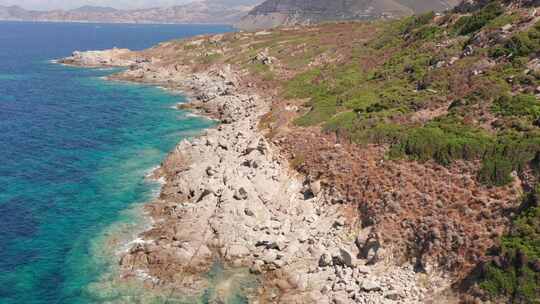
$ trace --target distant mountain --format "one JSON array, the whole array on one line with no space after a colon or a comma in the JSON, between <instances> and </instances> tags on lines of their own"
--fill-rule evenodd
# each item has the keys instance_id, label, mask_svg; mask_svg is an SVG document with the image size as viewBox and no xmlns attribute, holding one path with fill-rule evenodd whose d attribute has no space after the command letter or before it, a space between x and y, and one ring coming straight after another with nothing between
<instances>
[{"instance_id":1,"label":"distant mountain","mask_svg":"<svg viewBox=\"0 0 540 304\"><path fill-rule=\"evenodd\" d=\"M281 25L306 24L317 23L326 21L345 20L370 19L385 17L396 17L429 11L442 11L453 7L459 3L459 0L267 0L253 9L249 14L236 24L238 28L245 29L252 29L269 28Z\"/></svg>"},{"instance_id":2,"label":"distant mountain","mask_svg":"<svg viewBox=\"0 0 540 304\"><path fill-rule=\"evenodd\" d=\"M83 6L79 8L72 10L71 11L71 12L76 13L100 13L104 14L109 13L116 12L119 10L110 7L90 6L86 5L88 6Z\"/></svg>"},{"instance_id":3,"label":"distant mountain","mask_svg":"<svg viewBox=\"0 0 540 304\"><path fill-rule=\"evenodd\" d=\"M77 22L100 22L123 23L195 23L232 24L237 22L251 10L254 6L262 1L254 0L208 0L204 1L198 1L187 4L164 8L155 8L131 10L119 10L109 7L85 6L72 10L36 11L24 9L18 6L0 6L0 20L23 21Z\"/></svg>"}]
</instances>

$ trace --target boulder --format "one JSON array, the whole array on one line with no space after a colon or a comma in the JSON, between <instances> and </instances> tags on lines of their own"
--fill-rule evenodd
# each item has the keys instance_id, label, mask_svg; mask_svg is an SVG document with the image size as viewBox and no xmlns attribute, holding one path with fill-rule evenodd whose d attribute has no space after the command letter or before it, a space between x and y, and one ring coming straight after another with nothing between
<instances>
[{"instance_id":1,"label":"boulder","mask_svg":"<svg viewBox=\"0 0 540 304\"><path fill-rule=\"evenodd\" d=\"M401 299L402 298L402 294L400 292L396 291L390 291L385 294L385 298L393 301L397 301Z\"/></svg>"},{"instance_id":2,"label":"boulder","mask_svg":"<svg viewBox=\"0 0 540 304\"><path fill-rule=\"evenodd\" d=\"M363 281L361 286L362 290L366 291L367 292L380 291L381 289L380 284L372 280L368 279L364 281Z\"/></svg>"},{"instance_id":3,"label":"boulder","mask_svg":"<svg viewBox=\"0 0 540 304\"><path fill-rule=\"evenodd\" d=\"M210 165L208 168L207 166L206 173L209 177L215 176L213 175L217 174L217 170L213 169Z\"/></svg>"},{"instance_id":4,"label":"boulder","mask_svg":"<svg viewBox=\"0 0 540 304\"><path fill-rule=\"evenodd\" d=\"M334 265L338 265L342 266L353 267L353 259L351 254L348 250L341 248L338 253L333 256L332 259Z\"/></svg>"},{"instance_id":5,"label":"boulder","mask_svg":"<svg viewBox=\"0 0 540 304\"><path fill-rule=\"evenodd\" d=\"M302 243L306 242L310 237L310 235L304 230L299 230L296 234L299 242Z\"/></svg>"},{"instance_id":6,"label":"boulder","mask_svg":"<svg viewBox=\"0 0 540 304\"><path fill-rule=\"evenodd\" d=\"M343 217L339 217L339 218L335 220L334 225L334 227L341 227L345 226L346 222L345 218Z\"/></svg>"},{"instance_id":7,"label":"boulder","mask_svg":"<svg viewBox=\"0 0 540 304\"><path fill-rule=\"evenodd\" d=\"M320 193L322 188L320 179L316 181L312 181L310 184L310 189L314 196L318 196Z\"/></svg>"},{"instance_id":8,"label":"boulder","mask_svg":"<svg viewBox=\"0 0 540 304\"><path fill-rule=\"evenodd\" d=\"M268 264L273 263L278 257L276 252L272 250L268 250L263 254L262 259L266 264Z\"/></svg>"},{"instance_id":9,"label":"boulder","mask_svg":"<svg viewBox=\"0 0 540 304\"><path fill-rule=\"evenodd\" d=\"M320 267L324 267L331 266L333 263L332 257L329 254L325 253L323 254L322 254L319 260L319 265Z\"/></svg>"},{"instance_id":10,"label":"boulder","mask_svg":"<svg viewBox=\"0 0 540 304\"><path fill-rule=\"evenodd\" d=\"M347 293L343 291L336 293L333 298L333 303L336 304L346 304L350 303Z\"/></svg>"},{"instance_id":11,"label":"boulder","mask_svg":"<svg viewBox=\"0 0 540 304\"><path fill-rule=\"evenodd\" d=\"M464 49L462 53L462 57L466 57L471 56L474 54L474 49L471 45L467 45Z\"/></svg>"},{"instance_id":12,"label":"boulder","mask_svg":"<svg viewBox=\"0 0 540 304\"><path fill-rule=\"evenodd\" d=\"M250 209L249 208L245 208L244 211L245 215L251 217L255 216L254 212Z\"/></svg>"},{"instance_id":13,"label":"boulder","mask_svg":"<svg viewBox=\"0 0 540 304\"><path fill-rule=\"evenodd\" d=\"M248 197L248 193L243 187L239 187L235 192L233 196L236 200L246 200Z\"/></svg>"}]
</instances>

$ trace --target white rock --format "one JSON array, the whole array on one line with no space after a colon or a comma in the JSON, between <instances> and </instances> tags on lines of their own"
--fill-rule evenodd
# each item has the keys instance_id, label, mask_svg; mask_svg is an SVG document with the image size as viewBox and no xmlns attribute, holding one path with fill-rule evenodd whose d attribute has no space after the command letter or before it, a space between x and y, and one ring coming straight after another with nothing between
<instances>
[{"instance_id":1,"label":"white rock","mask_svg":"<svg viewBox=\"0 0 540 304\"><path fill-rule=\"evenodd\" d=\"M381 289L380 285L376 282L370 279L366 279L368 280L363 281L361 285L362 290L369 292L382 290Z\"/></svg>"}]
</instances>

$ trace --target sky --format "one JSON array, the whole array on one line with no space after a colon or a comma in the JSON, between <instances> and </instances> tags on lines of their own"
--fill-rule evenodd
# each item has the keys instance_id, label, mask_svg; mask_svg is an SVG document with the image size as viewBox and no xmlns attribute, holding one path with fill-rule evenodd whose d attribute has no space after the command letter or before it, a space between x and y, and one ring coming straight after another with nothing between
<instances>
[{"instance_id":1,"label":"sky","mask_svg":"<svg viewBox=\"0 0 540 304\"><path fill-rule=\"evenodd\" d=\"M184 4L190 2L195 2L192 0L0 0L0 5L18 5L27 9L40 10L63 9L71 9L86 5L103 6L113 7L119 9L128 9L152 7L164 7L179 4Z\"/></svg>"}]
</instances>

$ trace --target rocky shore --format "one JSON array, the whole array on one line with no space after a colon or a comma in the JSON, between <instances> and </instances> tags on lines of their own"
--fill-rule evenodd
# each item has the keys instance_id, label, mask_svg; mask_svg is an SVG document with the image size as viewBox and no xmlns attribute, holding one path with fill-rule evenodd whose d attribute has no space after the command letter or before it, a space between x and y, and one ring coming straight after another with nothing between
<instances>
[{"instance_id":1,"label":"rocky shore","mask_svg":"<svg viewBox=\"0 0 540 304\"><path fill-rule=\"evenodd\" d=\"M447 280L432 274L416 274L408 263L399 264L391 255L391 251L381 247L377 233L357 226L354 217L343 203L341 194L331 188L321 187L321 182L313 177L300 175L293 170L274 142L266 138L260 127L261 117L268 112L272 100L247 82L243 73L227 65L215 65L194 73L189 66L164 62L146 54L120 50L77 52L72 57L59 61L66 64L92 67L101 66L119 66L129 68L110 79L151 83L182 91L190 97L190 103L181 106L216 119L220 124L199 137L183 141L173 150L155 173L155 178L163 178L165 182L158 198L148 204L147 209L154 222L153 227L142 234L130 250L118 258L125 279L143 280L148 286L173 288L179 294L198 295L207 285L205 275L216 261L233 268L246 268L262 282L250 298L251 303L422 303L438 300L433 296L448 286ZM215 303L224 303L227 299L215 299Z\"/></svg>"}]
</instances>

